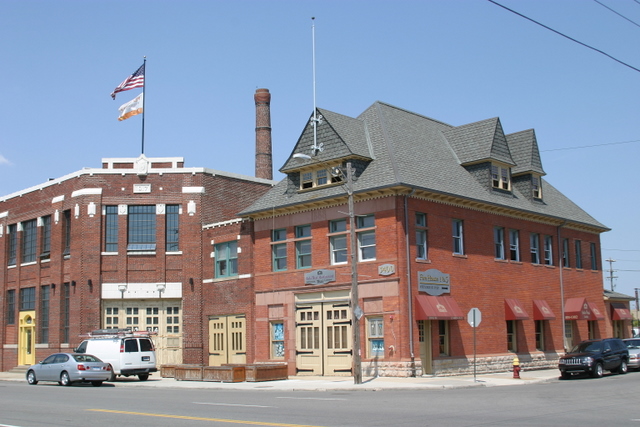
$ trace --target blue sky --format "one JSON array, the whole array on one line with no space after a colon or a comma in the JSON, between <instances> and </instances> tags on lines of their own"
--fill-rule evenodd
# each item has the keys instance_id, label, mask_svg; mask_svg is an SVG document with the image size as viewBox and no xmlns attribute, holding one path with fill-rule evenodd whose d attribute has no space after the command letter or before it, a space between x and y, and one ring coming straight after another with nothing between
<instances>
[{"instance_id":1,"label":"blue sky","mask_svg":"<svg viewBox=\"0 0 640 427\"><path fill-rule=\"evenodd\" d=\"M640 246L638 169L640 156L640 73L484 0L411 0L237 1L1 0L0 5L0 75L2 99L0 106L0 197L86 167L100 167L102 157L137 157L141 151L141 116L118 122L118 107L140 93L135 89L110 98L111 91L147 58L146 81L145 156L183 156L187 166L200 166L248 175L254 175L255 115L253 95L258 87L270 89L275 178L292 149L313 109L311 17L315 17L317 107L355 117L375 101L383 101L456 126L499 116L506 134L535 128L547 180L611 230L601 236L603 259L614 259L615 290L631 295L640 284ZM639 69L640 3L635 0L598 0L634 22L623 19L594 0L496 0L502 4ZM605 262L603 276L610 276Z\"/></svg>"}]
</instances>

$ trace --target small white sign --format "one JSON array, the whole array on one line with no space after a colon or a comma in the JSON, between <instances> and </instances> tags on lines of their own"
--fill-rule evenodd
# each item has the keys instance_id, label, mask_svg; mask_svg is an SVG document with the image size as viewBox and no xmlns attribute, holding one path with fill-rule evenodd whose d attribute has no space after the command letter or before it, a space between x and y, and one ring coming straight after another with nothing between
<instances>
[{"instance_id":1,"label":"small white sign","mask_svg":"<svg viewBox=\"0 0 640 427\"><path fill-rule=\"evenodd\" d=\"M332 282L336 280L336 274L335 270L325 270L319 269L305 274L304 278L306 284L310 284L314 285L325 284Z\"/></svg>"},{"instance_id":2,"label":"small white sign","mask_svg":"<svg viewBox=\"0 0 640 427\"><path fill-rule=\"evenodd\" d=\"M133 192L136 193L151 193L151 184L134 184L133 188Z\"/></svg>"},{"instance_id":3,"label":"small white sign","mask_svg":"<svg viewBox=\"0 0 640 427\"><path fill-rule=\"evenodd\" d=\"M450 292L450 275L442 272L436 269L430 269L423 272L418 272L418 283L419 291L435 296Z\"/></svg>"},{"instance_id":4,"label":"small white sign","mask_svg":"<svg viewBox=\"0 0 640 427\"><path fill-rule=\"evenodd\" d=\"M385 264L378 266L378 269L379 275L386 276L387 276L391 275L395 273L395 265L393 264Z\"/></svg>"}]
</instances>

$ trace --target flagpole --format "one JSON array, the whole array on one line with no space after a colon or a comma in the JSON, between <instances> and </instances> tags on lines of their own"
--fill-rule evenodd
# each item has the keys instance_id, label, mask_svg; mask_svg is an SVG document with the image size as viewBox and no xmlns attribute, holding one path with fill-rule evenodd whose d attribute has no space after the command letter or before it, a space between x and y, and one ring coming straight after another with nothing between
<instances>
[{"instance_id":1,"label":"flagpole","mask_svg":"<svg viewBox=\"0 0 640 427\"><path fill-rule=\"evenodd\" d=\"M143 64L144 68L144 72L143 95L143 99L142 120L142 137L141 154L144 154L144 132L145 128L144 124L145 110L146 95L145 93L147 76L146 78L146 56L143 56L144 60Z\"/></svg>"}]
</instances>

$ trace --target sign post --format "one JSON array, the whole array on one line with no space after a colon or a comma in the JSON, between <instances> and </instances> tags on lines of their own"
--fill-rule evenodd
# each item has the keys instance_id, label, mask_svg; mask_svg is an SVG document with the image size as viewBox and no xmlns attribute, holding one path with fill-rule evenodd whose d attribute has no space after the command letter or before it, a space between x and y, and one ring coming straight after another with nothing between
<instances>
[{"instance_id":1,"label":"sign post","mask_svg":"<svg viewBox=\"0 0 640 427\"><path fill-rule=\"evenodd\" d=\"M480 323L482 319L481 313L478 308L473 308L468 312L467 320L470 325L473 329L473 344L474 360L473 364L474 368L474 382L476 382L476 328Z\"/></svg>"}]
</instances>

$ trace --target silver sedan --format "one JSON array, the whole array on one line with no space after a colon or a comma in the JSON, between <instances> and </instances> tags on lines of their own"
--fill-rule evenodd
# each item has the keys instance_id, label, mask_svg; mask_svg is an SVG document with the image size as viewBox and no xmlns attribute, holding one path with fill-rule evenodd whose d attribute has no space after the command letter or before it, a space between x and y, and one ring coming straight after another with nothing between
<instances>
[{"instance_id":1,"label":"silver sedan","mask_svg":"<svg viewBox=\"0 0 640 427\"><path fill-rule=\"evenodd\" d=\"M36 384L40 381L48 381L57 382L61 385L68 386L76 382L90 382L93 386L98 387L111 376L111 369L109 364L103 362L98 358L92 355L87 354L65 353L57 353L49 356L44 360L36 364L29 367L26 376L27 382L32 385Z\"/></svg>"}]
</instances>

